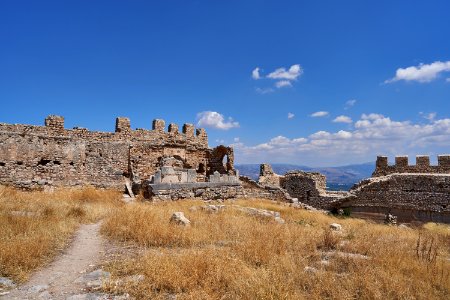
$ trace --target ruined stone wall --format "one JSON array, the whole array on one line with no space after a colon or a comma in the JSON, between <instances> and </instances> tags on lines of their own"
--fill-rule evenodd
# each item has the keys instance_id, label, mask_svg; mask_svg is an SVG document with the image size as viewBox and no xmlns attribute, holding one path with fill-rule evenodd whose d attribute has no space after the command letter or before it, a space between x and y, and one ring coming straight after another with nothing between
<instances>
[{"instance_id":1,"label":"ruined stone wall","mask_svg":"<svg viewBox=\"0 0 450 300\"><path fill-rule=\"evenodd\" d=\"M50 116L45 119L45 126L40 126L0 123L0 183L26 188L34 188L47 185L60 186L92 185L100 187L110 187L119 188L123 187L125 177L135 180L142 180L147 179L158 170L160 161L163 157L170 156L182 159L185 168L192 168L197 170L205 176L207 172L213 173L217 169L228 172L234 172L232 148L221 146L220 150L208 148L208 141L206 132L202 129L195 130L193 124L185 124L181 133L176 124L170 124L166 132L164 120L153 120L152 130L141 129L131 130L129 118L117 118L115 132L97 132L78 127L71 129L64 129L64 118L57 116ZM223 159L226 154L229 158L225 166L219 166L219 158ZM227 150L222 157L223 147ZM221 152L218 159L216 153Z\"/></svg>"},{"instance_id":2,"label":"ruined stone wall","mask_svg":"<svg viewBox=\"0 0 450 300\"><path fill-rule=\"evenodd\" d=\"M438 155L438 165L430 165L430 160L429 156L424 155L416 156L416 165L410 165L408 160L408 156L395 156L395 165L389 165L387 156L378 156L376 163L376 168L372 176L382 176L395 173L420 173L437 174L441 174L450 173L450 155Z\"/></svg>"},{"instance_id":3,"label":"ruined stone wall","mask_svg":"<svg viewBox=\"0 0 450 300\"><path fill-rule=\"evenodd\" d=\"M269 191L272 193L272 197L281 193L284 199L290 202L295 202L297 201L311 206L315 208L328 209L332 207L332 203L350 195L348 192L330 192L326 191L326 177L320 173L314 172L292 171L288 172L284 175L275 174L269 164L261 164L258 185Z\"/></svg>"},{"instance_id":4,"label":"ruined stone wall","mask_svg":"<svg viewBox=\"0 0 450 300\"><path fill-rule=\"evenodd\" d=\"M287 191L292 198L297 198L299 202L304 203L316 208L327 209L331 208L333 202L348 196L348 192L326 192L326 176L320 173L315 172L291 171L285 174L281 179L281 187Z\"/></svg>"},{"instance_id":5,"label":"ruined stone wall","mask_svg":"<svg viewBox=\"0 0 450 300\"><path fill-rule=\"evenodd\" d=\"M242 185L244 189L245 198L252 199L267 199L280 201L287 202L291 202L292 198L285 190L278 186L260 184L260 183L255 181L248 177L244 176L240 176L240 180Z\"/></svg>"},{"instance_id":6,"label":"ruined stone wall","mask_svg":"<svg viewBox=\"0 0 450 300\"><path fill-rule=\"evenodd\" d=\"M418 174L411 173L407 174L393 174L366 179L354 187L351 192L354 196L347 199L338 205L341 208L349 208L356 213L365 213L378 214L384 216L384 214L391 213L397 216L399 221L408 222L412 220L445 222L450 224L450 174Z\"/></svg>"},{"instance_id":7,"label":"ruined stone wall","mask_svg":"<svg viewBox=\"0 0 450 300\"><path fill-rule=\"evenodd\" d=\"M260 175L258 181L259 184L263 185L280 187L281 185L280 180L282 176L275 174L270 164L261 164L260 167Z\"/></svg>"}]
</instances>

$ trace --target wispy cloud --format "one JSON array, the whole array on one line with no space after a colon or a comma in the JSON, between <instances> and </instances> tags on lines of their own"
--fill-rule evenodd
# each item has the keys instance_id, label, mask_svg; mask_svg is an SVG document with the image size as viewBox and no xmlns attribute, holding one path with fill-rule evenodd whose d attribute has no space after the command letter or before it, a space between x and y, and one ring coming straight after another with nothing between
<instances>
[{"instance_id":1,"label":"wispy cloud","mask_svg":"<svg viewBox=\"0 0 450 300\"><path fill-rule=\"evenodd\" d=\"M235 121L230 117L226 120L225 121L225 117L221 114L217 112L211 111L202 111L204 112L199 112L197 115L197 126L205 127L214 128L222 130L227 130L233 128L239 127L239 123Z\"/></svg>"},{"instance_id":2,"label":"wispy cloud","mask_svg":"<svg viewBox=\"0 0 450 300\"><path fill-rule=\"evenodd\" d=\"M312 117L325 117L329 115L329 112L325 111L318 111L313 113L309 116Z\"/></svg>"},{"instance_id":3,"label":"wispy cloud","mask_svg":"<svg viewBox=\"0 0 450 300\"><path fill-rule=\"evenodd\" d=\"M421 112L419 114L425 119L426 119L430 121L434 121L435 117L436 119L437 113L435 112L425 113Z\"/></svg>"},{"instance_id":4,"label":"wispy cloud","mask_svg":"<svg viewBox=\"0 0 450 300\"><path fill-rule=\"evenodd\" d=\"M356 104L357 100L356 99L352 99L347 101L346 102L344 108L346 110L350 109L352 107Z\"/></svg>"},{"instance_id":5,"label":"wispy cloud","mask_svg":"<svg viewBox=\"0 0 450 300\"><path fill-rule=\"evenodd\" d=\"M275 91L273 88L261 88L257 87L256 89L255 87L255 91L260 94L266 94L271 93Z\"/></svg>"},{"instance_id":6,"label":"wispy cloud","mask_svg":"<svg viewBox=\"0 0 450 300\"><path fill-rule=\"evenodd\" d=\"M286 87L292 87L294 81L296 81L299 76L303 73L303 70L299 64L295 64L287 69L283 67L282 68L278 68L264 77L265 78L270 80L274 80L273 86L278 89ZM264 78L261 74L261 69L257 66L252 72L252 79L257 80ZM263 88L257 87L256 90L258 93L265 94L269 92L273 92L275 90L271 88Z\"/></svg>"},{"instance_id":7,"label":"wispy cloud","mask_svg":"<svg viewBox=\"0 0 450 300\"><path fill-rule=\"evenodd\" d=\"M276 87L278 88L287 87L291 87L292 85L292 83L290 81L286 80L280 80L282 81L277 81L275 84Z\"/></svg>"},{"instance_id":8,"label":"wispy cloud","mask_svg":"<svg viewBox=\"0 0 450 300\"><path fill-rule=\"evenodd\" d=\"M289 112L287 116L288 119L293 119L295 116L295 114L294 114L290 112Z\"/></svg>"},{"instance_id":9,"label":"wispy cloud","mask_svg":"<svg viewBox=\"0 0 450 300\"><path fill-rule=\"evenodd\" d=\"M353 122L351 118L347 116L343 115L341 115L337 117L333 120L333 122L338 123L351 123Z\"/></svg>"},{"instance_id":10,"label":"wispy cloud","mask_svg":"<svg viewBox=\"0 0 450 300\"><path fill-rule=\"evenodd\" d=\"M412 66L405 68L401 68L397 69L395 77L385 81L385 83L390 83L402 80L407 81L415 81L424 83L433 81L437 78L440 73L450 71L450 61L443 62L437 61L430 64L420 64L417 66Z\"/></svg>"},{"instance_id":11,"label":"wispy cloud","mask_svg":"<svg viewBox=\"0 0 450 300\"><path fill-rule=\"evenodd\" d=\"M396 121L380 114L363 114L354 124L354 129L331 132L322 130L303 137L291 138L281 135L273 138L266 142L252 146L246 145L241 141L235 144L236 157L243 162L252 162L257 163L262 161L299 163L317 165L354 163L358 161L373 161L377 155L383 154L388 155L396 155L401 153L414 155L440 151L445 152L450 146L450 119L436 119L427 124L415 123L408 121Z\"/></svg>"},{"instance_id":12,"label":"wispy cloud","mask_svg":"<svg viewBox=\"0 0 450 300\"><path fill-rule=\"evenodd\" d=\"M284 68L279 68L267 75L267 78L275 79L277 80L281 79L288 80L296 80L303 72L303 71L299 64L294 64L287 70Z\"/></svg>"},{"instance_id":13,"label":"wispy cloud","mask_svg":"<svg viewBox=\"0 0 450 300\"><path fill-rule=\"evenodd\" d=\"M260 75L260 69L261 68L257 67L252 71L252 78L256 80L257 80L261 78Z\"/></svg>"}]
</instances>

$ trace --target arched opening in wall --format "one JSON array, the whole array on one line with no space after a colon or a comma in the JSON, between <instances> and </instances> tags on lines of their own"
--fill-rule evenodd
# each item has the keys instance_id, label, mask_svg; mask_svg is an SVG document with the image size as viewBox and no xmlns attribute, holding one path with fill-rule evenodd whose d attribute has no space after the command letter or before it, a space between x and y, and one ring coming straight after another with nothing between
<instances>
[{"instance_id":1,"label":"arched opening in wall","mask_svg":"<svg viewBox=\"0 0 450 300\"><path fill-rule=\"evenodd\" d=\"M205 173L206 169L205 171L205 165L202 163L200 163L197 169L197 173L201 174Z\"/></svg>"},{"instance_id":2,"label":"arched opening in wall","mask_svg":"<svg viewBox=\"0 0 450 300\"><path fill-rule=\"evenodd\" d=\"M229 159L228 154L224 154L221 160L222 162L222 164L226 172L228 172L229 168Z\"/></svg>"}]
</instances>

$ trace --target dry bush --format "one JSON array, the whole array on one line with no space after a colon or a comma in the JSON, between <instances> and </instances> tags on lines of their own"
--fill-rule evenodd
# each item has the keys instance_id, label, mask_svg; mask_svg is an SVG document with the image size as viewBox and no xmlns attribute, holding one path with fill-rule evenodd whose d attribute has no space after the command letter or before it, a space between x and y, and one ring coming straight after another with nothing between
<instances>
[{"instance_id":1,"label":"dry bush","mask_svg":"<svg viewBox=\"0 0 450 300\"><path fill-rule=\"evenodd\" d=\"M108 218L103 224L102 231L107 237L139 245L147 249L142 256L125 261L112 262L108 267L116 278L139 274L145 275L145 281L115 289L116 292L127 292L139 299L149 298L162 299L175 294L178 299L383 299L448 299L450 295L450 250L442 246L442 235L434 232L429 233L439 245L436 263L428 266L416 258L416 245L419 231L382 225L355 219L340 219L320 213L291 208L268 201L256 200L243 200L228 204L223 212L211 214L201 210L189 211L190 207L204 204L200 202L183 201L153 204L136 204L127 206ZM280 212L287 224L281 225L269 219L256 218L233 208L232 204L276 210ZM168 221L174 211L183 211L192 224L188 227L172 225ZM343 227L342 233L336 234L328 231L329 223L339 222ZM325 255L331 255L326 264L321 262ZM361 255L354 257L338 254L342 253Z\"/></svg>"},{"instance_id":2,"label":"dry bush","mask_svg":"<svg viewBox=\"0 0 450 300\"><path fill-rule=\"evenodd\" d=\"M26 192L7 187L0 186L0 226L1 230L0 241L0 276L12 277L14 280L21 281L25 280L30 272L43 264L64 247L71 235L80 223L94 222L105 216L120 204L120 192L96 190L90 187L79 189L63 189L50 193L40 191Z\"/></svg>"}]
</instances>

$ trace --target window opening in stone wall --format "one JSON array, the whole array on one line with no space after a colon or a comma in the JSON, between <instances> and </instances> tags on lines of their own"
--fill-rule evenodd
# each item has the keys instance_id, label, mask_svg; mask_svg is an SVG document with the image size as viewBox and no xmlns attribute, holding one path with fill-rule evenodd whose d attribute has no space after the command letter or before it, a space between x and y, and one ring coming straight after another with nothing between
<instances>
[{"instance_id":1,"label":"window opening in stone wall","mask_svg":"<svg viewBox=\"0 0 450 300\"><path fill-rule=\"evenodd\" d=\"M4 167L5 165L5 163L4 162L0 162L0 167Z\"/></svg>"},{"instance_id":2,"label":"window opening in stone wall","mask_svg":"<svg viewBox=\"0 0 450 300\"><path fill-rule=\"evenodd\" d=\"M56 165L61 165L61 162L57 160L56 160L52 162Z\"/></svg>"},{"instance_id":3,"label":"window opening in stone wall","mask_svg":"<svg viewBox=\"0 0 450 300\"><path fill-rule=\"evenodd\" d=\"M225 171L228 171L228 165L229 159L227 154L225 154L222 159L222 163L224 167Z\"/></svg>"},{"instance_id":4,"label":"window opening in stone wall","mask_svg":"<svg viewBox=\"0 0 450 300\"><path fill-rule=\"evenodd\" d=\"M72 162L69 163L69 165L73 166L74 164L73 160Z\"/></svg>"},{"instance_id":5,"label":"window opening in stone wall","mask_svg":"<svg viewBox=\"0 0 450 300\"><path fill-rule=\"evenodd\" d=\"M23 161L17 161L17 165L23 165Z\"/></svg>"},{"instance_id":6,"label":"window opening in stone wall","mask_svg":"<svg viewBox=\"0 0 450 300\"><path fill-rule=\"evenodd\" d=\"M48 164L49 162L50 164L50 160L42 159L38 162L38 165L43 165L43 166Z\"/></svg>"},{"instance_id":7,"label":"window opening in stone wall","mask_svg":"<svg viewBox=\"0 0 450 300\"><path fill-rule=\"evenodd\" d=\"M197 170L197 173L205 173L205 167L203 163L200 163Z\"/></svg>"},{"instance_id":8,"label":"window opening in stone wall","mask_svg":"<svg viewBox=\"0 0 450 300\"><path fill-rule=\"evenodd\" d=\"M308 190L306 192L306 200L309 201L311 196L311 192L312 191Z\"/></svg>"}]
</instances>

